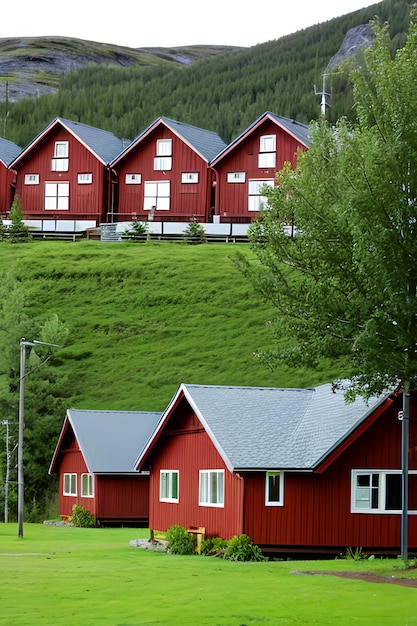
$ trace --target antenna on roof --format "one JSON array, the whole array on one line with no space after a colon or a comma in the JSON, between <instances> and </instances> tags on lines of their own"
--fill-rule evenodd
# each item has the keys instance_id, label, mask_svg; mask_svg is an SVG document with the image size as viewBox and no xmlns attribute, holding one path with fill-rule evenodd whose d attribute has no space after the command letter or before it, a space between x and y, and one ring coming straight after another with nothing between
<instances>
[{"instance_id":1,"label":"antenna on roof","mask_svg":"<svg viewBox=\"0 0 417 626\"><path fill-rule=\"evenodd\" d=\"M5 90L6 88L5 99L5 114L3 122L3 137L5 140L6 136L6 122L9 115L9 85L8 81L6 81Z\"/></svg>"},{"instance_id":2,"label":"antenna on roof","mask_svg":"<svg viewBox=\"0 0 417 626\"><path fill-rule=\"evenodd\" d=\"M329 74L323 74L323 80L322 91L318 91L316 87L316 85L314 85L314 91L316 96L321 96L321 112L324 118L326 114L326 107L330 107L331 105L331 93L326 92L326 78Z\"/></svg>"}]
</instances>

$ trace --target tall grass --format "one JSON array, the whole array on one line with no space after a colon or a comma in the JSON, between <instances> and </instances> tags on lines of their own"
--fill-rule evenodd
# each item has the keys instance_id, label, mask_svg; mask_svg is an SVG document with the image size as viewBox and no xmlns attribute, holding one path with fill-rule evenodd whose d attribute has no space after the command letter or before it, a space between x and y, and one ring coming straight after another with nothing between
<instances>
[{"instance_id":1,"label":"tall grass","mask_svg":"<svg viewBox=\"0 0 417 626\"><path fill-rule=\"evenodd\" d=\"M211 557L166 555L129 547L129 541L147 532L134 529L85 529L25 524L25 539L17 539L17 524L0 525L0 625L9 626L98 626L138 626L142 625L195 626L319 625L412 626L417 624L415 609L415 589L389 584L378 584L326 575L301 575L312 570L348 570L358 572L371 569L369 561L282 562L247 563L224 561ZM384 575L396 575L395 562L374 560L371 568Z\"/></svg>"},{"instance_id":2,"label":"tall grass","mask_svg":"<svg viewBox=\"0 0 417 626\"><path fill-rule=\"evenodd\" d=\"M70 384L68 405L80 408L147 410L163 410L180 383L303 387L328 381L338 374L337 365L328 364L315 371L281 369L273 371L266 369L255 355L274 341L268 322L274 313L270 305L263 302L233 263L236 246L217 244L196 246L168 243L133 244L129 242L114 244L85 240L80 242L39 242L0 246L0 270L11 270L26 290L28 306L32 315L42 317L57 313L71 331L68 345L58 353L55 363L68 378ZM249 248L240 245L245 254L251 254Z\"/></svg>"}]
</instances>

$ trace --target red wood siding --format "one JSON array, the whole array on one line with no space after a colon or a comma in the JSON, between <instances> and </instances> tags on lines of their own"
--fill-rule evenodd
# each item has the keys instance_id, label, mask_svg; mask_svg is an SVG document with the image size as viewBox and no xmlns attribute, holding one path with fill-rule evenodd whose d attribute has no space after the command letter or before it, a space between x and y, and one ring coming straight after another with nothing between
<instances>
[{"instance_id":1,"label":"red wood siding","mask_svg":"<svg viewBox=\"0 0 417 626\"><path fill-rule=\"evenodd\" d=\"M70 516L72 513L72 508L75 503L89 510L94 515L96 515L96 498L85 498L81 497L81 474L89 473L81 452L77 447L70 449L63 450L61 454L58 471L59 479L59 514L62 516ZM64 477L65 473L77 473L77 496L69 496L63 495Z\"/></svg>"},{"instance_id":2,"label":"red wood siding","mask_svg":"<svg viewBox=\"0 0 417 626\"><path fill-rule=\"evenodd\" d=\"M14 194L14 185L16 181L16 174L13 170L9 170L4 164L4 163L0 161L0 214L4 215L10 211L13 200Z\"/></svg>"},{"instance_id":3,"label":"red wood siding","mask_svg":"<svg viewBox=\"0 0 417 626\"><path fill-rule=\"evenodd\" d=\"M217 173L216 194L216 203L215 212L220 215L221 222L251 222L259 213L248 210L248 179L275 179L276 172L281 169L287 160L295 167L298 150L307 150L304 146L271 120L267 119L254 129L213 167ZM258 169L258 158L260 143L260 137L265 135L276 135L276 168ZM227 176L229 172L245 172L246 178L245 183L227 183Z\"/></svg>"},{"instance_id":4,"label":"red wood siding","mask_svg":"<svg viewBox=\"0 0 417 626\"><path fill-rule=\"evenodd\" d=\"M149 476L135 476L95 476L96 516L98 520L147 520L149 513Z\"/></svg>"},{"instance_id":5,"label":"red wood siding","mask_svg":"<svg viewBox=\"0 0 417 626\"><path fill-rule=\"evenodd\" d=\"M351 513L351 469L389 470L401 468L401 424L396 417L400 407L396 404L392 406L349 448L322 474L285 473L284 507L266 507L264 503L265 495L265 474L245 474L244 531L259 545L290 547L339 547L343 550L347 547L360 546L366 549L390 548L399 550L400 544L401 514L381 514ZM417 469L416 441L417 437L417 424L410 420L410 469ZM417 545L417 516L409 515L409 545L415 549ZM414 490L415 480L410 483L410 509L416 506L417 495Z\"/></svg>"},{"instance_id":6,"label":"red wood siding","mask_svg":"<svg viewBox=\"0 0 417 626\"><path fill-rule=\"evenodd\" d=\"M28 152L16 165L17 173L17 181L16 194L21 198L23 215L25 219L76 219L95 220L97 224L105 220L107 202L106 167L81 143L58 123L49 130ZM69 210L45 210L45 182L69 182ZM54 155L55 141L69 141L69 170L65 172L56 172L51 170L51 162ZM92 173L92 184L78 184L78 173ZM39 174L39 184L33 185L25 185L25 174Z\"/></svg>"},{"instance_id":7,"label":"red wood siding","mask_svg":"<svg viewBox=\"0 0 417 626\"><path fill-rule=\"evenodd\" d=\"M203 526L206 530L206 536L220 536L228 538L242 533L243 480L228 470L197 417L186 408L183 401L177 409L174 420L168 425L169 429L159 439L151 457L150 502L149 524L151 529L164 531L176 523L184 527L195 526ZM210 470L224 469L224 508L199 506L199 469ZM179 470L179 503L159 502L159 490L160 470Z\"/></svg>"},{"instance_id":8,"label":"red wood siding","mask_svg":"<svg viewBox=\"0 0 417 626\"><path fill-rule=\"evenodd\" d=\"M129 221L133 219L148 220L148 211L144 211L144 189L146 181L170 181L170 210L157 210L154 217L155 221L189 221L195 218L200 222L207 221L210 203L210 181L211 174L207 162L170 130L162 124L158 124L153 130L126 154L115 167L118 183L118 196L115 221ZM155 171L153 166L156 153L156 143L158 139L172 139L172 169L165 171ZM198 184L181 183L181 173L198 172ZM126 174L141 174L141 184L126 184Z\"/></svg>"}]
</instances>

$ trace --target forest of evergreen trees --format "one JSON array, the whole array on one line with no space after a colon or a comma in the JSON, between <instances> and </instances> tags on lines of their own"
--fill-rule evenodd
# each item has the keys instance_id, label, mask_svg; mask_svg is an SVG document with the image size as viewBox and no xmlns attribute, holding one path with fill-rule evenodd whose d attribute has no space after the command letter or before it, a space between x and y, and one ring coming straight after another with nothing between
<instances>
[{"instance_id":1,"label":"forest of evergreen trees","mask_svg":"<svg viewBox=\"0 0 417 626\"><path fill-rule=\"evenodd\" d=\"M62 74L59 91L55 94L22 100L8 105L7 124L4 124L6 138L23 147L33 140L57 115L111 131L120 138L133 139L154 120L161 115L217 132L228 143L263 113L269 111L307 123L320 115L319 99L314 92L314 84L321 86L321 76L331 58L337 53L348 30L360 24L367 24L377 16L380 20L389 22L394 49L403 45L408 27L409 10L412 0L384 0L379 3L347 15L275 40L249 48L230 51L181 67L153 66L149 67L137 66L129 67L88 65L84 70ZM330 77L325 89L332 91L332 107L328 114L333 121L343 115L353 117L351 92L346 70ZM6 103L0 103L4 112L0 118L6 118Z\"/></svg>"}]
</instances>

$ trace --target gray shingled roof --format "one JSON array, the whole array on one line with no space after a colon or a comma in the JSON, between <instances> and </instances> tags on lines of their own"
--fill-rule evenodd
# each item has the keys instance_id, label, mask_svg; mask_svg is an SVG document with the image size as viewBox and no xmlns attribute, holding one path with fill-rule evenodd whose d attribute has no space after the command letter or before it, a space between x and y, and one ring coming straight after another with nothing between
<instances>
[{"instance_id":1,"label":"gray shingled roof","mask_svg":"<svg viewBox=\"0 0 417 626\"><path fill-rule=\"evenodd\" d=\"M89 471L94 474L133 473L135 469L135 462L139 453L144 447L160 420L161 413L153 412L135 412L68 409L63 428L68 420L72 428ZM52 469L59 446L59 442L51 465Z\"/></svg>"},{"instance_id":2,"label":"gray shingled roof","mask_svg":"<svg viewBox=\"0 0 417 626\"><path fill-rule=\"evenodd\" d=\"M12 161L16 158L22 149L12 142L2 138L0 138L0 160L8 167Z\"/></svg>"},{"instance_id":3,"label":"gray shingled roof","mask_svg":"<svg viewBox=\"0 0 417 626\"><path fill-rule=\"evenodd\" d=\"M182 385L177 393L182 390L212 439L216 447L231 470L270 469L312 469L340 442L387 397L371 400L368 406L361 398L350 404L346 404L342 392L333 392L331 383L314 388L302 389Z\"/></svg>"},{"instance_id":4,"label":"gray shingled roof","mask_svg":"<svg viewBox=\"0 0 417 626\"><path fill-rule=\"evenodd\" d=\"M124 148L124 142L116 137L112 132L100 129L77 122L75 122L61 118L56 118L76 136L93 152L106 164L112 161Z\"/></svg>"},{"instance_id":5,"label":"gray shingled roof","mask_svg":"<svg viewBox=\"0 0 417 626\"><path fill-rule=\"evenodd\" d=\"M165 117L161 117L161 120L175 133L181 137L189 145L208 161L210 161L222 150L226 147L226 143L215 132L203 129L180 122L171 120Z\"/></svg>"},{"instance_id":6,"label":"gray shingled roof","mask_svg":"<svg viewBox=\"0 0 417 626\"><path fill-rule=\"evenodd\" d=\"M143 131L119 154L114 159L112 164L116 163L150 132L153 128L162 123L169 128L204 159L208 162L221 151L226 147L226 143L214 132L172 120L161 116L153 122Z\"/></svg>"}]
</instances>

